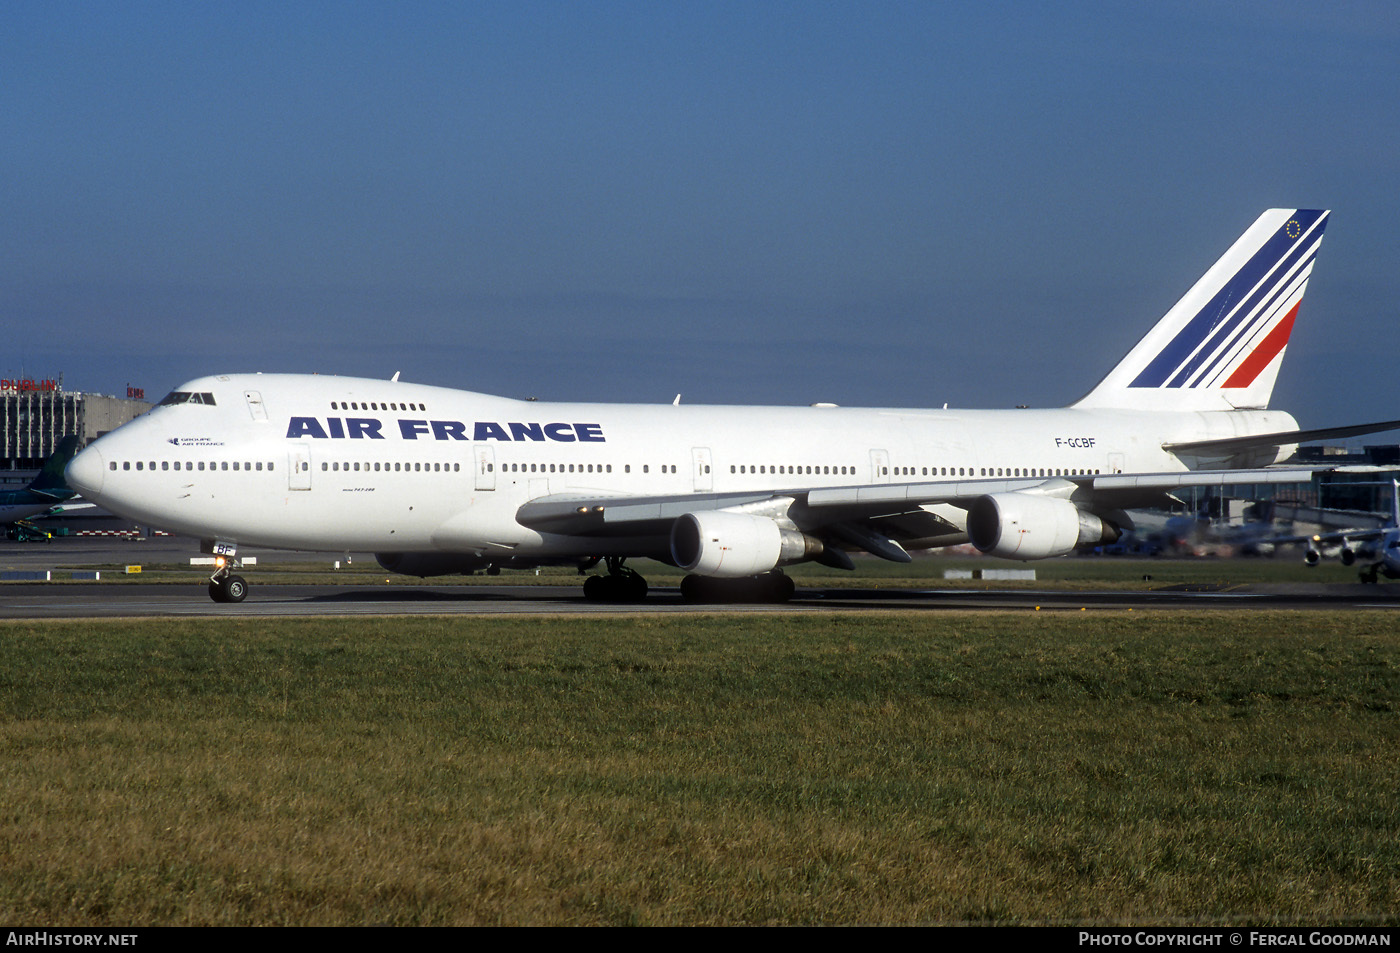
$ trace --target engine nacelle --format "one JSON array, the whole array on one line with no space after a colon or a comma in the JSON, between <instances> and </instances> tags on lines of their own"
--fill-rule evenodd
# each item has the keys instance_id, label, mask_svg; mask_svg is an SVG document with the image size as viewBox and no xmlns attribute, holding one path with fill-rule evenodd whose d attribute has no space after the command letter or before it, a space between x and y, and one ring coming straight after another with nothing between
<instances>
[{"instance_id":1,"label":"engine nacelle","mask_svg":"<svg viewBox=\"0 0 1400 953\"><path fill-rule=\"evenodd\" d=\"M1026 493L1012 492L985 495L977 499L969 509L967 524L970 541L983 553L1004 558L1027 560L1066 555L1078 547L1112 543L1121 535L1118 527L1080 509L1068 500Z\"/></svg>"},{"instance_id":2,"label":"engine nacelle","mask_svg":"<svg viewBox=\"0 0 1400 953\"><path fill-rule=\"evenodd\" d=\"M451 575L467 575L488 567L491 561L471 554L426 552L376 553L375 557L380 566L389 572L420 577Z\"/></svg>"},{"instance_id":3,"label":"engine nacelle","mask_svg":"<svg viewBox=\"0 0 1400 953\"><path fill-rule=\"evenodd\" d=\"M1320 563L1321 557L1321 553L1316 549L1310 546L1304 552L1304 561L1306 566L1311 567L1315 567Z\"/></svg>"},{"instance_id":4,"label":"engine nacelle","mask_svg":"<svg viewBox=\"0 0 1400 953\"><path fill-rule=\"evenodd\" d=\"M682 515L675 521L671 532L671 551L674 562L683 570L705 576L724 578L742 578L770 571L778 566L814 558L824 550L821 542L798 531L785 528L769 517L721 511L704 511Z\"/></svg>"}]
</instances>

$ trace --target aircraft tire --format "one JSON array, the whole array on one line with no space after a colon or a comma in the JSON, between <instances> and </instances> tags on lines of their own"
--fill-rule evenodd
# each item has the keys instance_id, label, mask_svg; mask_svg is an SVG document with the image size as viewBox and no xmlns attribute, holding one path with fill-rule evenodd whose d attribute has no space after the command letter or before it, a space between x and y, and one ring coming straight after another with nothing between
<instances>
[{"instance_id":1,"label":"aircraft tire","mask_svg":"<svg viewBox=\"0 0 1400 953\"><path fill-rule=\"evenodd\" d=\"M790 600L795 593L795 585L785 573L776 570L761 575L736 579L716 579L693 574L684 577L681 584L682 597L688 603L784 603Z\"/></svg>"},{"instance_id":2,"label":"aircraft tire","mask_svg":"<svg viewBox=\"0 0 1400 953\"><path fill-rule=\"evenodd\" d=\"M208 592L211 600L217 603L222 603L227 601L220 585L216 582L211 581L208 585Z\"/></svg>"},{"instance_id":3,"label":"aircraft tire","mask_svg":"<svg viewBox=\"0 0 1400 953\"><path fill-rule=\"evenodd\" d=\"M221 581L220 587L224 597L222 601L233 603L240 603L246 599L248 588L246 581L243 577L236 575L230 575Z\"/></svg>"},{"instance_id":4,"label":"aircraft tire","mask_svg":"<svg viewBox=\"0 0 1400 953\"><path fill-rule=\"evenodd\" d=\"M627 571L620 573L587 577L583 586L585 598L594 601L621 603L642 602L648 593L649 588L644 578L635 572Z\"/></svg>"},{"instance_id":5,"label":"aircraft tire","mask_svg":"<svg viewBox=\"0 0 1400 953\"><path fill-rule=\"evenodd\" d=\"M585 598L591 601L601 601L604 597L604 591L606 588L605 577L594 575L586 577L583 587L583 591Z\"/></svg>"},{"instance_id":6,"label":"aircraft tire","mask_svg":"<svg viewBox=\"0 0 1400 953\"><path fill-rule=\"evenodd\" d=\"M621 601L634 602L641 602L645 600L649 590L648 584L640 574L631 572L619 579L621 594Z\"/></svg>"}]
</instances>

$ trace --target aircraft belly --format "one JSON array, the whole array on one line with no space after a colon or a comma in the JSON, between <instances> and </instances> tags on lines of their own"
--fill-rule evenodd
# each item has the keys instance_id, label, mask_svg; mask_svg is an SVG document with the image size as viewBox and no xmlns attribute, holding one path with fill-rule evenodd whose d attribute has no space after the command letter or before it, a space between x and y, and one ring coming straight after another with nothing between
<instances>
[{"instance_id":1,"label":"aircraft belly","mask_svg":"<svg viewBox=\"0 0 1400 953\"><path fill-rule=\"evenodd\" d=\"M514 508L497 498L485 498L455 513L431 529L428 538L433 549L449 552L468 552L481 551L512 552L524 548L533 553L541 534L520 525L514 518Z\"/></svg>"},{"instance_id":2,"label":"aircraft belly","mask_svg":"<svg viewBox=\"0 0 1400 953\"><path fill-rule=\"evenodd\" d=\"M347 494L334 489L291 491L280 481L274 486L227 488L184 484L158 496L149 495L149 486L138 496L109 491L101 502L113 512L131 520L182 535L225 538L244 544L317 551L419 549L431 547L431 529L443 519L431 502L426 506L419 500L379 489Z\"/></svg>"}]
</instances>

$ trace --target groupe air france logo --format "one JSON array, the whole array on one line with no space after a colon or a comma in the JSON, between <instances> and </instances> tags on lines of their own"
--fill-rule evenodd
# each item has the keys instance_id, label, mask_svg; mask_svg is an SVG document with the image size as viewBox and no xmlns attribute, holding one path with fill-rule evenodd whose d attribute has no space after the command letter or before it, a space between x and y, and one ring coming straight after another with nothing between
<instances>
[{"instance_id":1,"label":"groupe air france logo","mask_svg":"<svg viewBox=\"0 0 1400 953\"><path fill-rule=\"evenodd\" d=\"M605 436L599 423L539 422L508 422L476 421L469 425L464 421L409 419L396 420L400 437L405 440L424 439L466 441L605 442ZM296 416L290 418L287 439L385 439L384 429L385 421L375 418L355 418Z\"/></svg>"}]
</instances>

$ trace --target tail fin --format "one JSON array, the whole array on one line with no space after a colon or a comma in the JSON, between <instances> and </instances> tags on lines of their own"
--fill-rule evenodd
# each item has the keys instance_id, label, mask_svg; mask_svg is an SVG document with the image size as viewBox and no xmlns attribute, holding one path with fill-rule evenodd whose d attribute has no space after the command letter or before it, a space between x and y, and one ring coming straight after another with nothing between
<instances>
[{"instance_id":1,"label":"tail fin","mask_svg":"<svg viewBox=\"0 0 1400 953\"><path fill-rule=\"evenodd\" d=\"M1327 210L1275 209L1264 212L1256 221L1104 379L1093 391L1072 406L1083 408L1168 409L1195 411L1266 408L1329 215Z\"/></svg>"},{"instance_id":2,"label":"tail fin","mask_svg":"<svg viewBox=\"0 0 1400 953\"><path fill-rule=\"evenodd\" d=\"M76 494L67 486L64 475L65 468L77 453L79 441L79 437L75 435L67 435L62 438L57 445L54 452L46 462L40 472L27 488L32 492L59 500L65 500Z\"/></svg>"}]
</instances>

